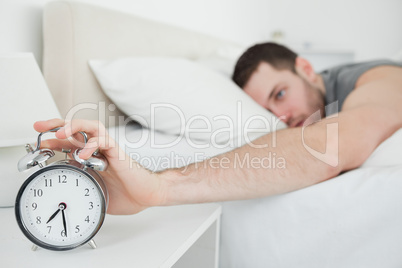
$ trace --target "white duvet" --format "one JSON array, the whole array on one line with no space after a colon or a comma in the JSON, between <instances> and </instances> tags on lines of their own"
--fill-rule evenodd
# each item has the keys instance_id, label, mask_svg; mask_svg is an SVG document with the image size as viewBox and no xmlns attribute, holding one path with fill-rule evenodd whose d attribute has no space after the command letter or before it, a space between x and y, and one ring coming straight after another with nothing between
<instances>
[{"instance_id":1,"label":"white duvet","mask_svg":"<svg viewBox=\"0 0 402 268\"><path fill-rule=\"evenodd\" d=\"M378 147L368 160L361 167L324 182L307 188L282 195L252 200L224 202L221 227L220 267L253 267L304 267L308 268L339 267L402 267L402 130L400 130ZM184 165L226 151L213 148L198 150L194 149L183 140L172 147L164 148L152 148L150 139L138 148L133 148L132 144L138 142L148 130L142 130L137 126L130 126L125 129L126 136L118 141L132 157L149 168L155 170ZM173 141L172 137L157 132L153 142L161 145ZM122 136L123 128L110 128L111 136Z\"/></svg>"}]
</instances>

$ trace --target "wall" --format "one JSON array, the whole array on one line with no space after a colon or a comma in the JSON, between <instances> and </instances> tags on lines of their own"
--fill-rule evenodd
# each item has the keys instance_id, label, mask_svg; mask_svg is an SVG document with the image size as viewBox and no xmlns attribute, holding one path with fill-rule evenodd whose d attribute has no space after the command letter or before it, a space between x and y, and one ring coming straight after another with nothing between
<instances>
[{"instance_id":1,"label":"wall","mask_svg":"<svg viewBox=\"0 0 402 268\"><path fill-rule=\"evenodd\" d=\"M270 39L272 31L284 31L286 43L293 47L303 47L351 50L355 51L357 60L363 60L381 57L390 57L402 50L402 37L400 33L402 0L372 0L368 2L364 0L300 0L296 1L288 0L200 0L196 1L180 0L81 0L86 2L132 13L218 36L246 45ZM39 63L41 62L41 11L43 7L49 0L0 0L0 31L1 35L0 52L33 51Z\"/></svg>"}]
</instances>

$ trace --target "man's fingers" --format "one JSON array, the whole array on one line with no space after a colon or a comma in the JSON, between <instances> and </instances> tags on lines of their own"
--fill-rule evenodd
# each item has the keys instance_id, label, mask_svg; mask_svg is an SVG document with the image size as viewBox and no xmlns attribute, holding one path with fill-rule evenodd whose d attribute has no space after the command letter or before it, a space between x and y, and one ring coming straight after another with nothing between
<instances>
[{"instance_id":1,"label":"man's fingers","mask_svg":"<svg viewBox=\"0 0 402 268\"><path fill-rule=\"evenodd\" d=\"M43 121L38 121L34 123L34 129L39 132L44 132L52 129L57 127L61 127L65 125L65 121L61 119L49 119L51 120Z\"/></svg>"},{"instance_id":2,"label":"man's fingers","mask_svg":"<svg viewBox=\"0 0 402 268\"><path fill-rule=\"evenodd\" d=\"M78 132L84 132L90 137L100 137L107 136L106 130L102 123L98 121L93 121L76 119L72 121L65 121L61 119L53 119L45 121L39 121L34 124L34 129L39 132L43 132L59 127L61 128L56 132L56 138L61 139L68 139L78 147L84 147L83 140Z\"/></svg>"},{"instance_id":3,"label":"man's fingers","mask_svg":"<svg viewBox=\"0 0 402 268\"><path fill-rule=\"evenodd\" d=\"M49 139L41 142L41 147L50 148L59 151L63 149L72 149L72 153L76 149L82 149L79 155L81 159L88 159L98 148L104 152L109 151L113 156L117 153L110 149L116 147L116 142L111 138L108 135L105 128L101 122L75 119L71 121L65 121L61 119L52 119L45 121L39 121L34 124L35 131L44 132L57 127L61 128L55 133L56 139ZM80 133L78 132L86 132L88 140L86 144L84 143Z\"/></svg>"},{"instance_id":4,"label":"man's fingers","mask_svg":"<svg viewBox=\"0 0 402 268\"><path fill-rule=\"evenodd\" d=\"M94 137L90 139L89 140L87 144L81 151L79 154L79 157L83 159L87 159L100 147L99 140L100 140L99 137Z\"/></svg>"},{"instance_id":5,"label":"man's fingers","mask_svg":"<svg viewBox=\"0 0 402 268\"><path fill-rule=\"evenodd\" d=\"M89 139L87 144L81 151L79 155L81 159L85 159L89 158L99 147L100 152L106 153L109 151L114 151L109 149L114 148L117 146L115 141L111 138L106 136L101 136L103 137L93 137Z\"/></svg>"},{"instance_id":6,"label":"man's fingers","mask_svg":"<svg viewBox=\"0 0 402 268\"><path fill-rule=\"evenodd\" d=\"M102 136L106 135L106 131L105 128L102 123L98 121L94 121L82 120L77 119L70 122L68 122L56 133L56 137L63 139L65 139L70 137L74 134L78 132L82 131L89 135L94 137L98 136Z\"/></svg>"},{"instance_id":7,"label":"man's fingers","mask_svg":"<svg viewBox=\"0 0 402 268\"><path fill-rule=\"evenodd\" d=\"M82 149L79 155L81 159L88 159L98 148L101 150L107 150L110 148L108 144L104 139L98 137L94 137L90 139L89 139L87 144L83 147L76 146L68 140L53 139L49 139L42 142L41 144L41 148L49 148L56 151L62 151L62 149L70 149L72 154L76 149Z\"/></svg>"}]
</instances>

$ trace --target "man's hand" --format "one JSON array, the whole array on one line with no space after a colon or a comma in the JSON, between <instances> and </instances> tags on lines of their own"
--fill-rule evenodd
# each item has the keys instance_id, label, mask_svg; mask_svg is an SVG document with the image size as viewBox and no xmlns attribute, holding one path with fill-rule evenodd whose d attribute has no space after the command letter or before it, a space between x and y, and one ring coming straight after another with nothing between
<instances>
[{"instance_id":1,"label":"man's hand","mask_svg":"<svg viewBox=\"0 0 402 268\"><path fill-rule=\"evenodd\" d=\"M35 122L34 127L37 132L44 132L57 127L62 127L56 133L56 139L46 140L42 142L41 147L54 149L60 151L63 149L72 149L72 151L78 148L77 143L69 141L77 132L82 131L88 135L88 142L79 155L81 159L88 159L99 147L99 152L105 156L110 164L108 168L105 172L100 172L103 177L109 193L109 200L108 213L113 214L131 214L136 213L150 206L164 205L165 189L163 182L159 174L153 173L138 165L124 153L118 145L108 134L104 126L99 121L75 120L69 122L59 119L51 119L53 120Z\"/></svg>"}]
</instances>

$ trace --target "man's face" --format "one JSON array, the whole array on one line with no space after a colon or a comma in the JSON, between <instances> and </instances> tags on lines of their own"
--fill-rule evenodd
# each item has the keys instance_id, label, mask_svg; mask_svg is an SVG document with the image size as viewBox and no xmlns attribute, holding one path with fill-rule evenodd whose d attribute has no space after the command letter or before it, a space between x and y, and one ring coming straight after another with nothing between
<instances>
[{"instance_id":1,"label":"man's face","mask_svg":"<svg viewBox=\"0 0 402 268\"><path fill-rule=\"evenodd\" d=\"M324 116L324 100L322 92L306 79L299 75L294 73L289 70L277 70L267 63L262 62L253 73L243 89L250 96L259 104L273 113L290 127L301 127L308 117L318 110L320 110L322 116Z\"/></svg>"}]
</instances>

